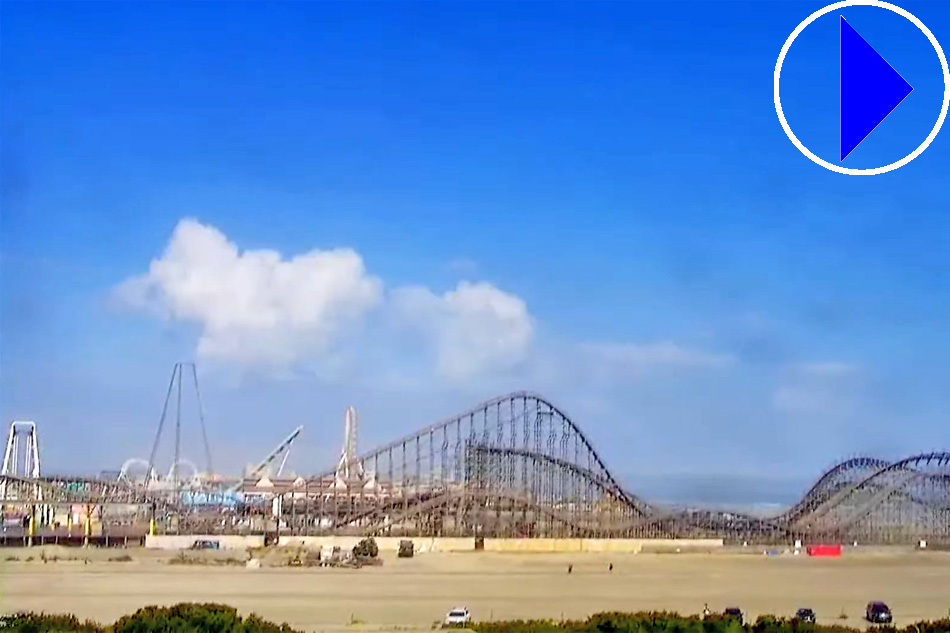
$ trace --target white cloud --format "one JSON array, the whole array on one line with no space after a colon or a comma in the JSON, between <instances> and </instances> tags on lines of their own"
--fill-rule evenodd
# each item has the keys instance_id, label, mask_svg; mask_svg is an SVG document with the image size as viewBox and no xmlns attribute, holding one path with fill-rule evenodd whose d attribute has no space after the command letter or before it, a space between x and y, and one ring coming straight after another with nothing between
<instances>
[{"instance_id":1,"label":"white cloud","mask_svg":"<svg viewBox=\"0 0 950 633\"><path fill-rule=\"evenodd\" d=\"M784 385L777 388L772 395L772 404L775 409L786 413L797 414L806 414L826 416L842 416L850 414L854 411L856 405L852 394L816 385Z\"/></svg>"},{"instance_id":2,"label":"white cloud","mask_svg":"<svg viewBox=\"0 0 950 633\"><path fill-rule=\"evenodd\" d=\"M788 412L819 412L827 408L828 398L826 394L801 386L784 385L777 388L772 395L772 404L776 409Z\"/></svg>"},{"instance_id":3,"label":"white cloud","mask_svg":"<svg viewBox=\"0 0 950 633\"><path fill-rule=\"evenodd\" d=\"M288 258L273 250L241 250L217 229L191 219L180 220L162 256L152 261L147 273L122 281L114 295L124 304L168 319L197 325L200 331L197 347L198 357L244 365L267 366L279 372L300 361L318 360L327 368L338 367L340 359L334 348L361 320L377 308L407 324L427 339L435 351L438 372L444 377L459 380L487 372L511 369L526 358L533 334L532 319L523 300L486 282L464 282L440 296L424 287L396 288L385 301L382 281L367 272L360 254L350 249L314 250ZM402 342L384 330L374 333L373 346L396 349Z\"/></svg>"},{"instance_id":4,"label":"white cloud","mask_svg":"<svg viewBox=\"0 0 950 633\"><path fill-rule=\"evenodd\" d=\"M861 368L855 364L835 361L797 363L790 366L791 374L786 374L785 383L776 388L772 395L772 404L775 409L788 413L797 413L815 415L842 416L851 414L855 409L862 381L853 379L860 378Z\"/></svg>"},{"instance_id":5,"label":"white cloud","mask_svg":"<svg viewBox=\"0 0 950 633\"><path fill-rule=\"evenodd\" d=\"M473 260L465 257L453 259L447 263L446 268L450 273L466 276L470 276L476 274L478 270L478 264Z\"/></svg>"},{"instance_id":6,"label":"white cloud","mask_svg":"<svg viewBox=\"0 0 950 633\"><path fill-rule=\"evenodd\" d=\"M721 368L736 362L731 355L705 352L671 342L578 344L563 340L543 357L534 344L536 324L524 300L489 283L463 281L441 295L421 285L384 290L384 282L368 272L359 253L351 249L314 250L291 256L272 250L242 250L218 229L189 218L178 223L163 254L151 262L147 272L122 282L114 293L124 304L176 322L192 324L198 329L197 352L199 359L219 361L237 371L246 366L261 367L276 375L292 375L294 370L306 365L310 372L344 382L358 378L378 381L390 375L424 383L432 372L453 383L493 380L511 386L525 380L572 384L592 377L611 383L661 368ZM358 327L367 320L372 327Z\"/></svg>"},{"instance_id":7,"label":"white cloud","mask_svg":"<svg viewBox=\"0 0 950 633\"><path fill-rule=\"evenodd\" d=\"M716 368L728 366L735 361L731 355L709 353L685 347L669 341L661 341L641 344L631 343L591 343L582 345L582 349L602 361L640 371L658 367L703 368Z\"/></svg>"},{"instance_id":8,"label":"white cloud","mask_svg":"<svg viewBox=\"0 0 950 633\"><path fill-rule=\"evenodd\" d=\"M423 287L402 288L393 292L394 305L400 318L423 330L435 346L439 374L453 380L462 380L487 372L511 369L526 360L533 336L533 322L525 303L521 298L503 291L489 283L460 282L454 290L438 295Z\"/></svg>"},{"instance_id":9,"label":"white cloud","mask_svg":"<svg viewBox=\"0 0 950 633\"><path fill-rule=\"evenodd\" d=\"M179 222L163 255L152 261L148 273L126 280L117 289L117 295L125 304L159 313L170 319L197 324L201 331L197 350L200 357L251 364L286 365L312 353L326 350L343 329L359 319L381 301L382 283L367 273L360 255L349 249L315 250L286 259L273 250L240 250L218 230L190 219Z\"/></svg>"},{"instance_id":10,"label":"white cloud","mask_svg":"<svg viewBox=\"0 0 950 633\"><path fill-rule=\"evenodd\" d=\"M825 362L817 362L801 363L793 366L794 369L806 375L817 377L827 377L846 376L855 374L859 372L861 368L856 365L848 363L833 361L827 361Z\"/></svg>"}]
</instances>

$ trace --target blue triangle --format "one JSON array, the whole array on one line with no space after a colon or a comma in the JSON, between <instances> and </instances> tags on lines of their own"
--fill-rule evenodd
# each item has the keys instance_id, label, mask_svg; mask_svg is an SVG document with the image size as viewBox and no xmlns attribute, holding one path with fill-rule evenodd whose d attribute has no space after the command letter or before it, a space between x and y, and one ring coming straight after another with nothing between
<instances>
[{"instance_id":1,"label":"blue triangle","mask_svg":"<svg viewBox=\"0 0 950 633\"><path fill-rule=\"evenodd\" d=\"M897 72L842 16L840 22L840 160L843 161L914 89Z\"/></svg>"}]
</instances>

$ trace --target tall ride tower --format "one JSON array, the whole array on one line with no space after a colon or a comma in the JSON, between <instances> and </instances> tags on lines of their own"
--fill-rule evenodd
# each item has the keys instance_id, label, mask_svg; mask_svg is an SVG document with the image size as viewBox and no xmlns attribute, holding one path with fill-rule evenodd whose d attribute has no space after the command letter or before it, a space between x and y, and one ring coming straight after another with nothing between
<instances>
[{"instance_id":1,"label":"tall ride tower","mask_svg":"<svg viewBox=\"0 0 950 633\"><path fill-rule=\"evenodd\" d=\"M346 408L344 418L344 442L341 456L336 471L337 480L348 481L354 479L362 479L365 475L362 464L358 461L358 440L359 418L356 409L352 406Z\"/></svg>"},{"instance_id":2,"label":"tall ride tower","mask_svg":"<svg viewBox=\"0 0 950 633\"><path fill-rule=\"evenodd\" d=\"M40 461L38 447L36 426L33 421L13 421L10 426L2 467L2 475L35 478L40 477Z\"/></svg>"},{"instance_id":3,"label":"tall ride tower","mask_svg":"<svg viewBox=\"0 0 950 633\"><path fill-rule=\"evenodd\" d=\"M171 482L171 490L177 499L180 495L184 482L181 476L181 466L189 462L182 457L182 400L184 373L189 373L193 388L206 464L205 473L213 473L210 445L208 439L196 367L194 363L180 363L174 365L158 426L147 464L146 485L157 471L156 462L159 447L166 421L169 416L170 408L174 409L174 434L173 453L169 475Z\"/></svg>"},{"instance_id":4,"label":"tall ride tower","mask_svg":"<svg viewBox=\"0 0 950 633\"><path fill-rule=\"evenodd\" d=\"M36 479L40 478L40 460L38 446L36 424L32 421L13 421L10 426L0 475L14 477ZM7 500L8 489L6 479L0 482L0 499ZM34 483L32 494L35 500L41 497L39 485Z\"/></svg>"}]
</instances>

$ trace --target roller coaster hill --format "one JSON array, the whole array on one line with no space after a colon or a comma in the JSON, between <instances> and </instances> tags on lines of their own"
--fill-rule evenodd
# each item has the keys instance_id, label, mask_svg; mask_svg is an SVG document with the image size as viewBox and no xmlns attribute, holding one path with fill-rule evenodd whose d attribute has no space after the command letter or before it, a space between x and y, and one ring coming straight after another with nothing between
<instances>
[{"instance_id":1,"label":"roller coaster hill","mask_svg":"<svg viewBox=\"0 0 950 633\"><path fill-rule=\"evenodd\" d=\"M284 477L257 473L234 483L179 481L172 486L156 486L153 480L58 478L5 474L0 482L0 499L6 510L17 506L31 516L31 537L46 540L80 529L85 538L142 538L148 529L159 533L426 536L549 538L721 538L727 543L858 542L862 544L950 544L950 452L929 452L894 461L866 457L847 459L824 473L797 503L770 517L710 509L680 510L649 502L623 488L580 427L558 407L537 394L522 392L502 396L368 452L356 454L356 413L348 409L345 445L338 465L312 477ZM79 507L86 518L82 526L65 526L56 518Z\"/></svg>"}]
</instances>

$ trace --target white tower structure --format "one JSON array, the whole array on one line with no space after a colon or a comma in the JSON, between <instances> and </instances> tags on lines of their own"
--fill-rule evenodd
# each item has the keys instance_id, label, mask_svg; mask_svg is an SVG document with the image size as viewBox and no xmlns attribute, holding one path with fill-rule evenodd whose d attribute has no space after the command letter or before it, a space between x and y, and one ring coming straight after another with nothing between
<instances>
[{"instance_id":1,"label":"white tower structure","mask_svg":"<svg viewBox=\"0 0 950 633\"><path fill-rule=\"evenodd\" d=\"M5 476L31 478L35 479L40 477L40 464L36 426L33 421L13 421L10 426L0 475ZM7 500L7 483L5 479L0 484L0 499ZM34 490L34 495L39 498L39 489L37 485Z\"/></svg>"},{"instance_id":2,"label":"white tower structure","mask_svg":"<svg viewBox=\"0 0 950 633\"><path fill-rule=\"evenodd\" d=\"M359 418L355 407L347 407L344 416L344 441L342 453L336 471L337 478L346 481L356 478L361 480L364 475L362 464L358 460L358 440Z\"/></svg>"},{"instance_id":3,"label":"white tower structure","mask_svg":"<svg viewBox=\"0 0 950 633\"><path fill-rule=\"evenodd\" d=\"M38 448L36 426L33 421L13 421L10 425L2 467L2 475L35 478L40 477L40 461Z\"/></svg>"}]
</instances>

